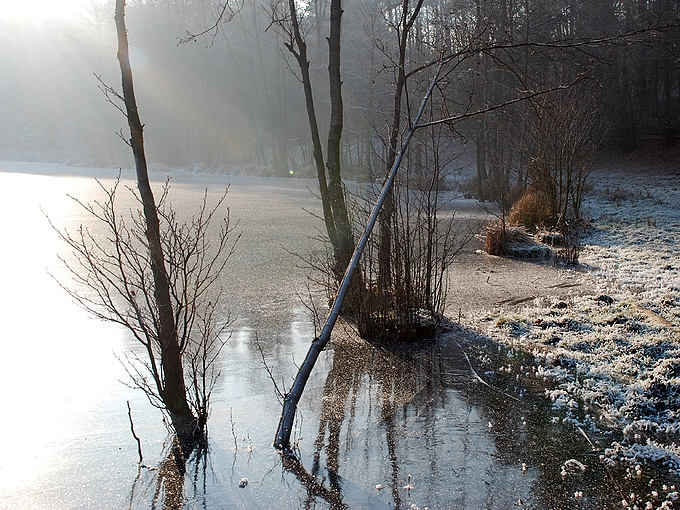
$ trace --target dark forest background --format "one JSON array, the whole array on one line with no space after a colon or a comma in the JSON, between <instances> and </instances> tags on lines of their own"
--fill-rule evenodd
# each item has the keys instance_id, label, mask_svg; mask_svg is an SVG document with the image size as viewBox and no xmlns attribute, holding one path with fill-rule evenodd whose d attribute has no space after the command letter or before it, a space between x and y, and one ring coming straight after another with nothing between
<instances>
[{"instance_id":1,"label":"dark forest background","mask_svg":"<svg viewBox=\"0 0 680 510\"><path fill-rule=\"evenodd\" d=\"M441 126L437 136L454 142L445 149L453 154L467 147L476 163L480 195L499 172L521 181L533 157L527 147L538 144L536 133L586 131L611 150L628 152L647 144L674 144L680 124L679 2L668 0L577 1L495 0L427 0L409 38L406 73L435 60L440 52L459 53L457 64L439 87L439 100L433 103L431 119L492 108L488 114ZM313 174L311 146L302 88L286 47L286 35L272 23L275 6L253 0L237 5L232 19L194 42L179 44L186 34L204 31L216 21L221 4L195 0L129 1L127 19L140 114L144 120L149 161L155 164L226 172L236 168L265 175ZM0 19L0 157L4 159L45 161L104 166L130 165L129 149L116 135L126 121L98 89L97 75L107 84L119 88L112 3L92 2L88 13L75 19L61 19L17 26L14 21ZM342 64L345 125L342 137L343 177L363 180L382 175L396 76L396 28L401 4L370 0L346 0L343 5ZM328 0L313 0L301 5L320 125L327 125L329 112L327 58ZM404 110L418 104L431 76L426 69L409 77ZM556 89L554 93L496 108L529 92ZM566 125L546 130L544 123L560 121ZM578 114L542 114L561 110Z\"/></svg>"}]
</instances>

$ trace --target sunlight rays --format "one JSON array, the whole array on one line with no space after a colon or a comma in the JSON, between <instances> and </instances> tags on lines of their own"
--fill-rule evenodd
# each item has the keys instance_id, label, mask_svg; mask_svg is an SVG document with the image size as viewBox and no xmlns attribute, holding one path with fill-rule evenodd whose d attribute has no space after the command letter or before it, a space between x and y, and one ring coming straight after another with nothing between
<instances>
[{"instance_id":1,"label":"sunlight rays","mask_svg":"<svg viewBox=\"0 0 680 510\"><path fill-rule=\"evenodd\" d=\"M93 3L91 0L26 0L18 2L14 0L0 0L0 17L8 19L22 20L25 19L45 19L57 16L62 17L72 17L84 12L87 7Z\"/></svg>"}]
</instances>

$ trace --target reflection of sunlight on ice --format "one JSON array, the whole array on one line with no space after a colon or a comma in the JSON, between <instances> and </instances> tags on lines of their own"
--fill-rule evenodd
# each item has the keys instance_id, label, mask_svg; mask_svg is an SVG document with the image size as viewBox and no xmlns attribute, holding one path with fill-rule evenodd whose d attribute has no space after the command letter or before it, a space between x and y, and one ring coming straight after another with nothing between
<instances>
[{"instance_id":1,"label":"reflection of sunlight on ice","mask_svg":"<svg viewBox=\"0 0 680 510\"><path fill-rule=\"evenodd\" d=\"M240 351L247 349L248 342L250 339L252 330L248 327L244 327L238 329L234 331L229 341L233 346L236 349Z\"/></svg>"},{"instance_id":2,"label":"reflection of sunlight on ice","mask_svg":"<svg viewBox=\"0 0 680 510\"><path fill-rule=\"evenodd\" d=\"M298 307L297 309L293 310L294 318L290 324L290 332L291 338L295 341L303 341L303 343L310 343L313 339L315 333L313 324L312 324L307 310Z\"/></svg>"},{"instance_id":3,"label":"reflection of sunlight on ice","mask_svg":"<svg viewBox=\"0 0 680 510\"><path fill-rule=\"evenodd\" d=\"M0 318L4 330L0 337L0 375L6 411L0 426L6 444L0 457L0 508L98 508L149 507L144 495L130 496L138 469L136 444L130 433L125 400L131 400L136 433L142 438L145 465L154 466L161 457L165 434L157 409L152 409L141 392L125 388L117 380L127 378L112 353L136 345L121 330L88 318L44 271L47 267L64 284L69 280L55 253L69 256L37 206L42 206L57 226L68 226L71 231L87 219L65 193L90 201L99 192L90 175L104 175L105 170L87 170L88 178L72 177L80 170L61 166L0 162L0 231L4 251L0 251ZM309 314L293 291L306 272L296 266L295 257L281 257L283 248L305 254L314 225L307 211L318 205L302 184L289 179L274 187L272 181L245 178L229 192L233 217L243 217L244 235L225 275L226 307L235 307L236 320L217 363L222 375L213 395L210 423L210 474L203 474L203 495L195 479L186 489L187 507L205 506L205 501L218 501L224 506L273 508L296 507L308 493L287 471L279 472L279 455L270 447L281 412L275 386L286 392L315 335ZM495 439L503 439L501 423L494 421L493 433L486 427L492 417L475 410L484 406L472 391L461 393L468 385L468 373L461 384L454 376L459 370L432 378L443 369L426 357L412 366L379 353L358 364L352 349L339 349L322 352L301 401L295 430L306 465L311 467L314 439L319 431L320 409L329 396L339 397L330 416L339 426L332 435L343 444L337 449L344 494L352 507L375 501L372 489L378 481L386 486L398 467L400 489L408 473L414 476L413 498L426 493L436 502L462 501L458 508L481 508L508 492L529 487L532 481L518 465L500 462ZM205 187L221 181L211 176L190 175L187 184L174 185L178 203L188 211ZM342 384L326 385L326 376L335 368L352 376L352 390L345 394ZM3 173L22 165L40 175ZM244 475L256 482L244 489L236 484ZM385 369L379 372L372 366L384 360ZM61 178L49 177L49 172L62 172ZM236 451L233 437L240 437Z\"/></svg>"},{"instance_id":4,"label":"reflection of sunlight on ice","mask_svg":"<svg viewBox=\"0 0 680 510\"><path fill-rule=\"evenodd\" d=\"M0 276L4 286L0 298L0 318L3 328L0 344L2 351L2 368L0 372L0 384L3 388L4 408L10 411L12 418L0 420L0 436L6 439L0 462L0 486L15 487L17 483L33 479L62 453L53 444L72 436L84 426L76 420L87 406L96 404L124 374L111 351L120 351L121 331L90 318L72 303L65 293L47 273L47 267L59 278L68 281L55 256L59 241L40 210L39 205L59 224L59 220L74 206L66 196L66 191L53 187L37 188L31 176L1 174L3 190L15 190L5 194L0 202L0 236L4 241L4 249L0 253ZM50 182L43 177L40 182Z\"/></svg>"}]
</instances>

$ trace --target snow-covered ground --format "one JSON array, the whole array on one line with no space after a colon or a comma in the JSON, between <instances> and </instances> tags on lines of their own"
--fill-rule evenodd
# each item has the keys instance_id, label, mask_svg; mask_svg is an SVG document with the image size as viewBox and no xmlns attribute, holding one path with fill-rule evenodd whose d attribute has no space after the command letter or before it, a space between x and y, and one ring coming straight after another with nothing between
<instances>
[{"instance_id":1,"label":"snow-covered ground","mask_svg":"<svg viewBox=\"0 0 680 510\"><path fill-rule=\"evenodd\" d=\"M660 463L680 476L680 164L667 161L663 164L642 165L637 169L623 171L613 163L600 168L592 174L593 189L585 205L586 216L592 223L579 261L588 271L584 278L592 279L596 294L571 297L567 299L538 298L526 308L502 310L467 318L467 325L474 325L490 337L534 354L535 364L524 374L547 381L546 395L552 399L556 420L564 420L598 435L611 433L611 442L600 457L608 464L625 463L631 476L638 476L645 461Z\"/></svg>"}]
</instances>

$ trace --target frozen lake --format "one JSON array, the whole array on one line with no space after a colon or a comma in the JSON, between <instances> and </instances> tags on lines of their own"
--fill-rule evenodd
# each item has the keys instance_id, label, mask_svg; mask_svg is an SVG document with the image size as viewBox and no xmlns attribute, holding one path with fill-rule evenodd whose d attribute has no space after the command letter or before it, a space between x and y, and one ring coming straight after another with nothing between
<instances>
[{"instance_id":1,"label":"frozen lake","mask_svg":"<svg viewBox=\"0 0 680 510\"><path fill-rule=\"evenodd\" d=\"M446 508L609 508L620 504L622 496L649 480L629 480L599 464L597 452L575 429L557 420L542 387L524 384L516 375L517 368L531 365L517 352L502 350L463 330L418 349L389 349L364 343L340 327L335 349L323 352L301 402L296 433L302 465L285 467L271 445L281 410L256 340L277 378L289 385L315 332L298 293L305 293L306 272L296 254L304 255L313 249L320 222L307 211L320 212L312 180L173 174L171 200L180 212L194 210L207 187L215 198L230 184L226 205L244 233L224 276L229 311L235 319L229 340L219 359L223 376L215 392L209 424L210 450L204 458L190 462L182 478L166 463L168 435L158 412L140 391L124 386L127 376L115 356L135 346L124 330L92 319L73 304L47 271L63 282L68 278L57 257L69 255L41 211L56 225L72 230L91 221L68 195L87 200L102 196L94 177L110 185L118 171L0 161L0 253L1 385L5 402L0 430L5 443L0 460L0 508L225 508ZM474 362L488 358L486 379L493 381L493 388L478 383L463 352ZM145 467L139 468L136 444L130 432L126 401L130 401L137 434L142 438ZM587 466L586 472L561 476L561 466L572 457ZM165 175L155 175L156 194ZM251 483L239 489L238 481L246 476ZM514 367L503 375L500 366Z\"/></svg>"}]
</instances>

